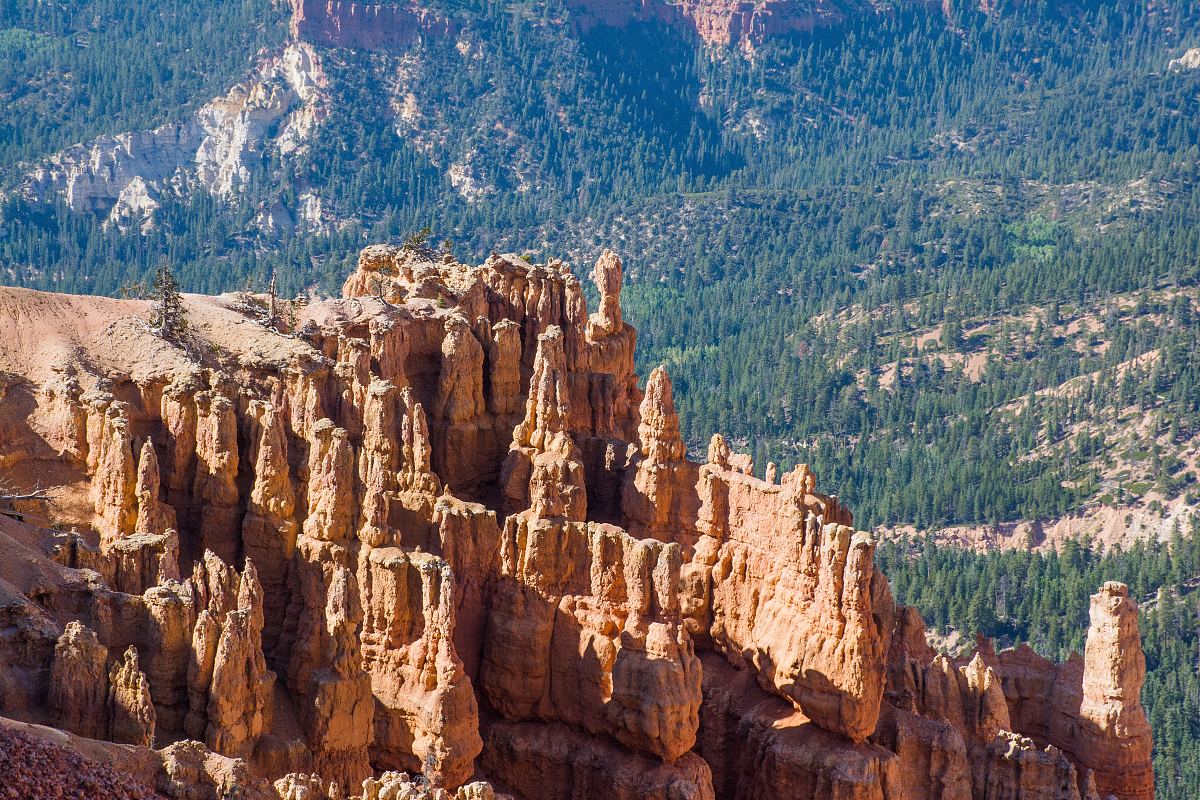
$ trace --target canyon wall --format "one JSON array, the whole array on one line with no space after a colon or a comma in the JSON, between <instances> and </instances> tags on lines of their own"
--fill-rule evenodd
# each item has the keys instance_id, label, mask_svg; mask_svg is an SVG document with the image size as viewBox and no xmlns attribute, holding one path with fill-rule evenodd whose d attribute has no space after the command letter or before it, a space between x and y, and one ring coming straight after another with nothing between
<instances>
[{"instance_id":1,"label":"canyon wall","mask_svg":"<svg viewBox=\"0 0 1200 800\"><path fill-rule=\"evenodd\" d=\"M370 50L388 50L404 48L421 35L448 35L454 27L450 20L415 3L407 4L348 2L341 0L291 0L291 33L296 40L325 45Z\"/></svg>"},{"instance_id":2,"label":"canyon wall","mask_svg":"<svg viewBox=\"0 0 1200 800\"><path fill-rule=\"evenodd\" d=\"M568 7L573 11L579 24L586 30L599 24L621 27L633 21L655 21L694 32L705 44L712 46L759 43L769 37L801 32L842 24L848 14L856 11L840 0L692 0L568 0Z\"/></svg>"},{"instance_id":3,"label":"canyon wall","mask_svg":"<svg viewBox=\"0 0 1200 800\"><path fill-rule=\"evenodd\" d=\"M641 387L633 369L636 333L621 314L622 262L606 252L593 268L600 309L589 315L581 283L565 264L494 255L476 267L383 245L364 250L340 297L293 306L285 333L262 326L248 311L255 297L185 297L190 329L179 344L158 339L144 325L145 303L0 289L0 479L17 490L46 489L47 499L22 500L1 516L0 713L142 752L150 780L177 797L218 785L287 798L424 796L549 798L983 798L1152 798L1149 727L1138 699L1145 670L1134 605L1123 586L1108 583L1095 596L1085 658L1055 665L1024 649L995 653L985 641L970 658L953 660L929 648L919 614L896 604L873 560L874 543L835 496L820 493L809 466L759 471L717 434L701 462L687 456L666 370L655 368Z\"/></svg>"},{"instance_id":4,"label":"canyon wall","mask_svg":"<svg viewBox=\"0 0 1200 800\"><path fill-rule=\"evenodd\" d=\"M898 4L876 0L566 0L573 24L586 33L600 24L620 28L635 22L661 23L693 34L708 47L740 46L748 50L770 38L840 26L863 15L892 14L913 8L939 8L952 25L957 15L975 8L982 13L995 13L995 3L985 0L958 8L947 0L907 0ZM402 50L424 36L442 36L454 33L460 25L451 17L412 2L365 3L336 0L291 0L292 14L291 30L294 38L320 45L373 50Z\"/></svg>"}]
</instances>

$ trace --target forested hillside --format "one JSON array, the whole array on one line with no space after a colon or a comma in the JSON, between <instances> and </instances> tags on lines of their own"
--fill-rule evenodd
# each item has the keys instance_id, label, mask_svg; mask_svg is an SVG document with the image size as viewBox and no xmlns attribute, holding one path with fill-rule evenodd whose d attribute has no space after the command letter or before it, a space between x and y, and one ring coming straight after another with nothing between
<instances>
[{"instance_id":1,"label":"forested hillside","mask_svg":"<svg viewBox=\"0 0 1200 800\"><path fill-rule=\"evenodd\" d=\"M228 87L250 67L259 48L277 43L284 35L284 18L269 0L205 3L194 0L157 0L145 3L127 3L114 0L89 0L85 2L47 3L36 0L5 0L0 3L0 101L6 110L0 118L0 167L10 179L17 164L101 135L161 125Z\"/></svg>"},{"instance_id":2,"label":"forested hillside","mask_svg":"<svg viewBox=\"0 0 1200 800\"><path fill-rule=\"evenodd\" d=\"M683 31L652 22L581 30L559 3L430 3L448 33L426 32L397 52L318 46L321 121L297 151L264 147L241 157L250 176L236 193L216 197L179 172L143 227L112 224L102 202L86 213L28 191L29 171L71 141L162 124L218 96L246 73L260 46L279 47L286 37L286 10L256 3L150 3L139 11L86 1L69 14L11 0L0 11L6 54L0 95L23 103L0 132L0 268L9 283L71 291L115 293L167 257L189 290L214 291L262 281L274 269L288 290L336 288L363 243L397 239L428 225L463 257L482 258L493 245L569 257L583 274L602 245L618 248L629 264L628 315L641 331L643 365L669 364L688 441L698 447L715 428L729 432L763 462L813 462L867 525L911 523L923 527L1057 516L1087 503L1170 502L1185 498L1196 477L1190 452L1200 427L1195 315L1200 243L1197 182L1200 71L1167 66L1198 40L1200 12L1190 4L1003 3L989 16L967 3L860 14L833 28L767 39L748 51L707 48ZM41 79L74 94L56 105L38 86Z\"/></svg>"}]
</instances>

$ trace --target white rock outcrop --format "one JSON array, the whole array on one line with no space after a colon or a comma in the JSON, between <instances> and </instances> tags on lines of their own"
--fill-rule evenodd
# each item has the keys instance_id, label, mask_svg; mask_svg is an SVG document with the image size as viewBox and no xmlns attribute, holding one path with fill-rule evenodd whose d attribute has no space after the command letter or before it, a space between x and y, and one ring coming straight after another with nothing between
<instances>
[{"instance_id":1,"label":"white rock outcrop","mask_svg":"<svg viewBox=\"0 0 1200 800\"><path fill-rule=\"evenodd\" d=\"M148 231L164 194L183 194L200 188L226 201L241 194L264 155L270 151L286 157L303 149L328 111L327 83L318 54L307 42L291 42L280 52L262 58L248 78L187 117L152 130L102 136L88 143L74 145L46 159L27 173L19 189L28 200L47 203L60 196L74 212L95 212L123 230L137 227ZM307 207L301 219L307 220L313 215Z\"/></svg>"}]
</instances>

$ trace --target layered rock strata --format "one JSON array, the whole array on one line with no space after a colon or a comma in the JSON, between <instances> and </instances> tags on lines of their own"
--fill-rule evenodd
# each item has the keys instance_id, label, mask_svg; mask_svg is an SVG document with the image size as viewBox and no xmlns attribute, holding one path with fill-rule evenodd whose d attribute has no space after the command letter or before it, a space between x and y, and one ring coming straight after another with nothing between
<instances>
[{"instance_id":1,"label":"layered rock strata","mask_svg":"<svg viewBox=\"0 0 1200 800\"><path fill-rule=\"evenodd\" d=\"M341 296L295 308L296 330L280 334L242 316L233 298L186 298L197 347L185 351L153 337L138 320L145 304L0 290L0 327L42 325L43 336L0 349L0 418L15 435L0 444L0 479L55 488L49 513L68 534L0 518L0 544L14 555L0 564L0 712L130 745L176 795L233 790L290 797L483 797L754 798L1140 798L1152 797L1148 727L1137 699L1144 675L1135 606L1118 584L1096 595L1085 657L1057 666L1024 649L996 653L984 642L969 658L951 659L928 648L919 614L896 605L873 561L873 543L834 496L820 494L808 466L761 471L716 435L702 464L688 457L665 368L654 369L641 391L632 367L636 333L620 313L622 263L607 251L593 268L601 307L589 316L580 283L566 266L495 254L476 267L379 245L365 249Z\"/></svg>"}]
</instances>

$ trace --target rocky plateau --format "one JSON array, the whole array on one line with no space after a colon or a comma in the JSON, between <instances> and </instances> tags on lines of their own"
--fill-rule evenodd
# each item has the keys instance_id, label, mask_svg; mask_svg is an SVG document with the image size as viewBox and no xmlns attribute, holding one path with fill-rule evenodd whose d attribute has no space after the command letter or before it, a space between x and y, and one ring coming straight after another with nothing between
<instances>
[{"instance_id":1,"label":"rocky plateau","mask_svg":"<svg viewBox=\"0 0 1200 800\"><path fill-rule=\"evenodd\" d=\"M1153 797L1149 725L1138 698L1145 673L1135 604L1122 584L1106 584L1094 595L1085 655L1055 665L1025 648L996 653L984 640L964 659L935 653L916 610L898 605L873 561L874 541L804 465L781 475L772 463L762 472L715 434L703 464L687 459L667 373L659 367L641 384L633 369L636 332L621 316L622 261L607 251L593 267L600 308L589 316L581 284L566 265L495 254L477 267L378 245L364 250L340 297L289 306L280 332L246 313L261 297L186 295L186 340L167 343L148 329L146 302L0 290L0 479L9 498L0 510L0 742L19 768L7 775L10 796L309 798L550 798L945 800L1142 800ZM87 763L92 767L46 772L37 763Z\"/></svg>"}]
</instances>

